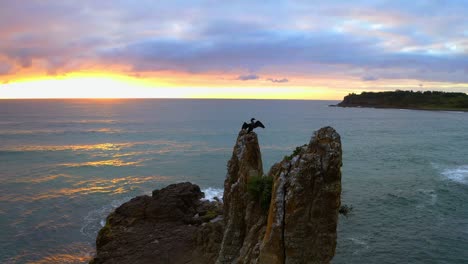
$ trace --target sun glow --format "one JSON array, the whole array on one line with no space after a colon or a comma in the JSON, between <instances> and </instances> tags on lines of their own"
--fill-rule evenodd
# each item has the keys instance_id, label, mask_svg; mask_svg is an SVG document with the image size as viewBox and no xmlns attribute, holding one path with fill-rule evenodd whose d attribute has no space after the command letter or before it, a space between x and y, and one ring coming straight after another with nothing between
<instances>
[{"instance_id":1,"label":"sun glow","mask_svg":"<svg viewBox=\"0 0 468 264\"><path fill-rule=\"evenodd\" d=\"M104 99L127 98L182 98L205 99L266 99L339 100L349 93L357 93L368 90L382 91L400 89L428 90L447 89L457 89L462 90L467 84L450 84L438 82L425 82L422 88L417 80L393 80L389 82L385 80L378 80L371 82L366 82L356 79L332 76L325 77L309 76L296 76L286 83L270 83L267 76L260 80L244 81L235 80L231 75L213 74L198 76L170 72L156 76L135 77L126 75L95 73L74 73L62 76L31 78L25 78L10 83L0 84L0 99L36 99L59 98L83 98Z\"/></svg>"},{"instance_id":2,"label":"sun glow","mask_svg":"<svg viewBox=\"0 0 468 264\"><path fill-rule=\"evenodd\" d=\"M36 79L24 80L3 85L0 97L5 99L14 98L128 98L145 97L150 87L149 83L137 78L114 76L68 76L66 77Z\"/></svg>"},{"instance_id":3,"label":"sun glow","mask_svg":"<svg viewBox=\"0 0 468 264\"><path fill-rule=\"evenodd\" d=\"M204 98L213 99L217 98L238 99L334 99L338 96L331 93L326 87L297 85L282 86L278 85L274 86L263 83L257 83L250 86L230 86L231 82L214 85L208 81L206 85L188 81L185 85L179 82L181 78L176 81L169 79L142 78L116 75L79 75L75 74L61 77L30 79L26 79L15 82L0 85L0 99L30 99L59 98L170 98Z\"/></svg>"}]
</instances>

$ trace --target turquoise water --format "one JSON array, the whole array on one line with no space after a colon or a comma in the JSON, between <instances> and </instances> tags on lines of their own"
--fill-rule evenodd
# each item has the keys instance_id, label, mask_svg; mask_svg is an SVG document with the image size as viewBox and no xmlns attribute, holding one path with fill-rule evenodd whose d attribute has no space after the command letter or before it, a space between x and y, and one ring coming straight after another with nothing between
<instances>
[{"instance_id":1,"label":"turquoise water","mask_svg":"<svg viewBox=\"0 0 468 264\"><path fill-rule=\"evenodd\" d=\"M198 184L212 195L221 192L226 171L226 164L242 122L254 117L266 124L266 129L258 131L265 169L292 151L297 146L308 142L314 130L331 124L341 134L344 154L343 169L343 202L353 206L353 212L348 218L340 217L337 253L332 263L468 263L468 113L419 111L392 109L330 108L331 101L184 100L1 100L0 106L0 263L85 263L93 253L95 237L106 215L115 207L134 196L149 193L154 189L179 181L190 181Z\"/></svg>"}]
</instances>

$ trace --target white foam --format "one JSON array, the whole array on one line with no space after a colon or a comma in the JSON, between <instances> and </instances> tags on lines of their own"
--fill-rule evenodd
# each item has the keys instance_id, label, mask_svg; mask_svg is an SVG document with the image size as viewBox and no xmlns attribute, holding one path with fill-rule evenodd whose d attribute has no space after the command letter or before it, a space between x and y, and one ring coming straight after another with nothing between
<instances>
[{"instance_id":1,"label":"white foam","mask_svg":"<svg viewBox=\"0 0 468 264\"><path fill-rule=\"evenodd\" d=\"M121 199L114 200L109 204L101 207L101 208L90 211L84 218L84 223L80 230L81 233L86 236L94 239L101 228L105 226L106 218L113 210L131 199L131 197L125 197Z\"/></svg>"},{"instance_id":2,"label":"white foam","mask_svg":"<svg viewBox=\"0 0 468 264\"><path fill-rule=\"evenodd\" d=\"M203 190L201 191L205 193L205 198L201 199L203 200L214 201L216 200L213 198L217 197L220 201L221 199L222 201L223 195L224 190L220 188L215 188L209 187L205 189L201 189Z\"/></svg>"},{"instance_id":3,"label":"white foam","mask_svg":"<svg viewBox=\"0 0 468 264\"><path fill-rule=\"evenodd\" d=\"M465 165L454 168L446 169L441 173L441 174L450 180L460 183L464 184L468 184L468 165Z\"/></svg>"},{"instance_id":4,"label":"white foam","mask_svg":"<svg viewBox=\"0 0 468 264\"><path fill-rule=\"evenodd\" d=\"M367 238L363 237L364 238L356 238L352 237L348 239L351 240L354 245L355 250L354 250L352 254L354 255L358 255L362 253L361 252L369 250L369 245L367 241L366 242Z\"/></svg>"}]
</instances>

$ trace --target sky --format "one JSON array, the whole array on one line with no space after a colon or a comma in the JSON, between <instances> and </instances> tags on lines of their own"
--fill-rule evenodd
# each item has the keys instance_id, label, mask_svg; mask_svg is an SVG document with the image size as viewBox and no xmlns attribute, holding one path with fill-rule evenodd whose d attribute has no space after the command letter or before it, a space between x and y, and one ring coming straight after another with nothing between
<instances>
[{"instance_id":1,"label":"sky","mask_svg":"<svg viewBox=\"0 0 468 264\"><path fill-rule=\"evenodd\" d=\"M111 98L115 97L202 98L314 99L339 99L351 92L395 90L431 90L468 92L468 0L457 0L325 1L305 0L287 1L265 0L199 1L161 1L133 0L99 1L0 0L0 98Z\"/></svg>"}]
</instances>

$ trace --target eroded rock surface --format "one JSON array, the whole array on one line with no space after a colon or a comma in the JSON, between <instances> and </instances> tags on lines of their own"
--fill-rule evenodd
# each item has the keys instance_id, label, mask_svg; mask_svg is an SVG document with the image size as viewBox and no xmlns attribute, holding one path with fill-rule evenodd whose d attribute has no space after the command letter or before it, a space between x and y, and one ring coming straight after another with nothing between
<instances>
[{"instance_id":1,"label":"eroded rock surface","mask_svg":"<svg viewBox=\"0 0 468 264\"><path fill-rule=\"evenodd\" d=\"M90 262L94 264L105 263L162 263L166 264L173 263L209 263L209 259L195 251L197 244L196 235L202 224L208 222L221 213L221 206L215 202L204 201L200 200L204 195L196 185L187 182L170 185L160 190L154 190L152 196L139 196L122 205L108 216L106 226L100 230L96 242L97 256Z\"/></svg>"},{"instance_id":2,"label":"eroded rock surface","mask_svg":"<svg viewBox=\"0 0 468 264\"><path fill-rule=\"evenodd\" d=\"M234 148L232 156L228 163L228 171L224 185L224 209L225 229L222 243L218 258L216 263L229 263L244 262L250 259L252 254L258 249L259 239L258 234L266 221L266 216L262 211L260 207L260 203L252 198L247 191L247 185L251 177L263 176L263 169L261 155L259 146L257 136L254 132L247 133L243 129L239 134Z\"/></svg>"},{"instance_id":3,"label":"eroded rock surface","mask_svg":"<svg viewBox=\"0 0 468 264\"><path fill-rule=\"evenodd\" d=\"M108 217L106 226L100 231L96 242L97 254L92 263L220 263L263 263L267 264L306 263L329 263L334 256L336 245L336 230L340 203L342 154L340 136L332 127L325 127L314 133L309 143L296 149L294 153L273 166L267 176L263 175L262 161L257 136L254 132L248 133L240 131L231 158L228 163L228 170L224 185L223 203L199 200L204 196L198 186L188 183L173 184L163 189L154 191L152 197L140 196L124 204ZM273 181L269 207L265 210L260 201L249 192L250 180L254 177L271 177Z\"/></svg>"},{"instance_id":4,"label":"eroded rock surface","mask_svg":"<svg viewBox=\"0 0 468 264\"><path fill-rule=\"evenodd\" d=\"M338 219L338 211L340 206L341 184L341 175L342 155L340 137L332 127L325 127L316 132L308 145L298 148L294 155L286 158L281 162L273 166L269 174L274 178L274 184L266 231L261 249L259 263L329 263L334 256L336 245L336 230Z\"/></svg>"}]
</instances>

